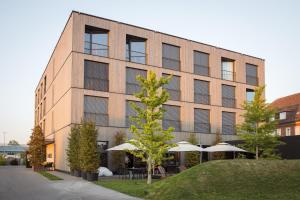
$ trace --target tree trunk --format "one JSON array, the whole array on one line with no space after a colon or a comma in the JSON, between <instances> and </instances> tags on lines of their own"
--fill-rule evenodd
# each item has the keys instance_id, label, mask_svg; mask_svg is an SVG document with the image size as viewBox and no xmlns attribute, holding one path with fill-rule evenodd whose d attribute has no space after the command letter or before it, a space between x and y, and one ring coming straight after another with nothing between
<instances>
[{"instance_id":1,"label":"tree trunk","mask_svg":"<svg viewBox=\"0 0 300 200\"><path fill-rule=\"evenodd\" d=\"M150 156L147 160L148 170L147 168L148 175L147 180L147 184L151 184L152 180L152 172L151 174L152 169L151 171L152 165L151 159Z\"/></svg>"},{"instance_id":2,"label":"tree trunk","mask_svg":"<svg viewBox=\"0 0 300 200\"><path fill-rule=\"evenodd\" d=\"M258 146L256 146L256 160L260 159L259 158L258 153Z\"/></svg>"}]
</instances>

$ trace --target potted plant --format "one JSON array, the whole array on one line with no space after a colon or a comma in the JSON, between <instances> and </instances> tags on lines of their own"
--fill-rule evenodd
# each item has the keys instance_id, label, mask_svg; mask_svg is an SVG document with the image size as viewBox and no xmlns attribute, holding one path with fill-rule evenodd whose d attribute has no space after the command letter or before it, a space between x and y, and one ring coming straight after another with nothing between
<instances>
[{"instance_id":1,"label":"potted plant","mask_svg":"<svg viewBox=\"0 0 300 200\"><path fill-rule=\"evenodd\" d=\"M81 176L80 163L79 157L80 147L79 140L80 142L80 128L79 126L75 126L71 128L71 132L68 138L68 146L66 152L67 150L67 159L69 164L70 170L70 174L74 176L80 177Z\"/></svg>"},{"instance_id":2,"label":"potted plant","mask_svg":"<svg viewBox=\"0 0 300 200\"><path fill-rule=\"evenodd\" d=\"M98 151L97 150L97 131L94 123L92 122L83 122L80 128L80 155L79 153L80 163L81 169L84 171L82 175L83 179L86 172L86 179L89 181L93 181L98 180L99 155Z\"/></svg>"}]
</instances>

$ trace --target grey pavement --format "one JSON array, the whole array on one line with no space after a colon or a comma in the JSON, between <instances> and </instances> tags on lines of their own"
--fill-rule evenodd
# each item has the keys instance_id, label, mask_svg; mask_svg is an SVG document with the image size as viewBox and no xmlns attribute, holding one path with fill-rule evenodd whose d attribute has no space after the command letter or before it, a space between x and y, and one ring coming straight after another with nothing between
<instances>
[{"instance_id":1,"label":"grey pavement","mask_svg":"<svg viewBox=\"0 0 300 200\"><path fill-rule=\"evenodd\" d=\"M51 181L47 179L41 175L32 171L32 169L27 169L22 166L0 166L0 200L70 200L138 200L138 198L133 197L108 189L94 184L81 179L82 178L73 177L63 173L57 172L52 172L56 175L64 179L59 181Z\"/></svg>"}]
</instances>

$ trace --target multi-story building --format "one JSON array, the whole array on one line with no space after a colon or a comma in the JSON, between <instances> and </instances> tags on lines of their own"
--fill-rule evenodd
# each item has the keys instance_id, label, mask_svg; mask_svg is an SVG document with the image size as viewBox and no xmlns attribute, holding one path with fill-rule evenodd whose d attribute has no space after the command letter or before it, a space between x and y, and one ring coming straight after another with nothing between
<instances>
[{"instance_id":1,"label":"multi-story building","mask_svg":"<svg viewBox=\"0 0 300 200\"><path fill-rule=\"evenodd\" d=\"M277 110L275 118L278 120L277 131L276 129L276 134L280 136L291 136L300 135L300 93L296 93L298 94L295 94L284 97L277 99L271 103L271 106L275 108Z\"/></svg>"},{"instance_id":2,"label":"multi-story building","mask_svg":"<svg viewBox=\"0 0 300 200\"><path fill-rule=\"evenodd\" d=\"M254 89L259 85L264 85L264 60L259 58L159 32L78 12L72 12L35 91L35 125L41 125L47 141L47 161L54 161L56 169L68 170L65 150L67 146L67 139L72 125L80 123L82 119L94 120L97 126L99 145L102 149L113 146L114 135L119 131L128 132L129 121L128 117L135 114L129 105L129 101L138 101L132 94L140 89L135 77L139 74L146 77L148 70L154 71L158 77L172 74L174 79L165 87L170 94L171 98L164 106L166 110L162 123L163 127L174 126L175 141L187 140L191 133L195 133L201 144L210 146L215 140L215 131L220 131L224 140L233 140L237 138L235 134L235 125L243 120L240 116L243 112L240 104L248 98L252 98ZM110 165L110 153L102 153L102 165L106 162Z\"/></svg>"}]
</instances>

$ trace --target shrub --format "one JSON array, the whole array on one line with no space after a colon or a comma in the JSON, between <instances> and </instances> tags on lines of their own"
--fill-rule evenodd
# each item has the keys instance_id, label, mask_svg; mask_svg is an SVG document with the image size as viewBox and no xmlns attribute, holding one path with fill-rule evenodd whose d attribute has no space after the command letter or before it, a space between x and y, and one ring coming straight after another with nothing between
<instances>
[{"instance_id":1,"label":"shrub","mask_svg":"<svg viewBox=\"0 0 300 200\"><path fill-rule=\"evenodd\" d=\"M72 126L71 132L68 138L68 147L66 151L67 151L67 158L69 165L71 171L76 170L80 170L80 161L79 157L80 147L79 141L80 143L80 127L78 126L74 126L73 128Z\"/></svg>"},{"instance_id":2,"label":"shrub","mask_svg":"<svg viewBox=\"0 0 300 200\"><path fill-rule=\"evenodd\" d=\"M30 138L29 146L30 162L34 169L34 170L38 170L43 167L42 166L43 162L46 160L46 155L45 140L44 135L42 131L40 126L36 126L33 130L32 134Z\"/></svg>"},{"instance_id":3,"label":"shrub","mask_svg":"<svg viewBox=\"0 0 300 200\"><path fill-rule=\"evenodd\" d=\"M200 152L188 152L184 155L186 156L185 158L185 162L187 167L191 167L199 164L200 162ZM192 144L196 145L197 143L196 135L194 133L190 135L188 142L190 142Z\"/></svg>"},{"instance_id":4,"label":"shrub","mask_svg":"<svg viewBox=\"0 0 300 200\"><path fill-rule=\"evenodd\" d=\"M81 169L86 172L97 172L99 165L99 153L97 150L97 131L93 122L83 122L80 128L80 141L79 139L80 148L79 152L80 164Z\"/></svg>"},{"instance_id":5,"label":"shrub","mask_svg":"<svg viewBox=\"0 0 300 200\"><path fill-rule=\"evenodd\" d=\"M6 165L6 160L4 156L0 154L0 166Z\"/></svg>"},{"instance_id":6,"label":"shrub","mask_svg":"<svg viewBox=\"0 0 300 200\"><path fill-rule=\"evenodd\" d=\"M125 167L125 152L123 151L114 151L116 152L112 152L112 163L114 167L121 167L121 168ZM126 138L126 136L124 132L117 132L114 136L114 145L119 145L125 142Z\"/></svg>"}]
</instances>

